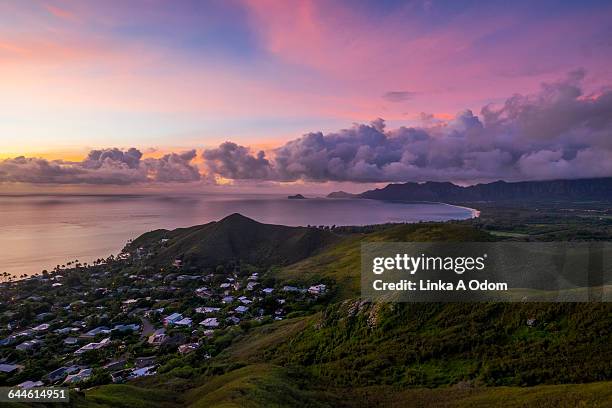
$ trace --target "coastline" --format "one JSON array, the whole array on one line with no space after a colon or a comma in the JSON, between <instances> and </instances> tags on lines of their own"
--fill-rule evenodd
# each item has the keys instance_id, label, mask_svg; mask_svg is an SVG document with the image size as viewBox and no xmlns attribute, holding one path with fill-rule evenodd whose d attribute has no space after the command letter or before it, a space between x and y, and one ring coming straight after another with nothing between
<instances>
[{"instance_id":1,"label":"coastline","mask_svg":"<svg viewBox=\"0 0 612 408\"><path fill-rule=\"evenodd\" d=\"M127 241L151 230L180 228L203 224L221 219L227 214L238 212L261 223L290 226L324 225L329 226L362 226L401 223L414 223L422 221L442 222L450 220L465 220L476 216L475 210L444 203L416 203L401 202L407 206L392 206L382 200L333 200L322 198L303 200L287 200L286 196L258 197L246 195L242 201L233 196L196 199L157 199L150 201L138 196L124 197L120 200L99 199L91 196L83 198L73 196L47 200L45 196L11 198L10 212L0 213L0 225L4 232L0 237L0 257L4 262L4 270L15 275L32 275L74 259L89 261L117 253ZM48 215L44 219L37 216L42 210Z\"/></svg>"}]
</instances>

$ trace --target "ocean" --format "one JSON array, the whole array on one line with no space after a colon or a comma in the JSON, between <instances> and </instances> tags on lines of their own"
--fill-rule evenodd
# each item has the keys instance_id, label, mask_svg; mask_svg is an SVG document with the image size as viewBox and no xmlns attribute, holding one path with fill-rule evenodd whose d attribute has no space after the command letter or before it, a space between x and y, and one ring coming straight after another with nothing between
<instances>
[{"instance_id":1,"label":"ocean","mask_svg":"<svg viewBox=\"0 0 612 408\"><path fill-rule=\"evenodd\" d=\"M77 259L81 262L87 262L119 252L128 240L154 229L171 229L207 223L234 213L240 213L261 222L294 226L319 225L364 225L397 222L441 221L472 218L476 213L472 209L437 203L395 203L370 200L314 198L302 200L290 200L285 196L236 194L232 195L212 194L184 195L22 195L0 196L0 272L8 272L15 275L30 275Z\"/></svg>"}]
</instances>

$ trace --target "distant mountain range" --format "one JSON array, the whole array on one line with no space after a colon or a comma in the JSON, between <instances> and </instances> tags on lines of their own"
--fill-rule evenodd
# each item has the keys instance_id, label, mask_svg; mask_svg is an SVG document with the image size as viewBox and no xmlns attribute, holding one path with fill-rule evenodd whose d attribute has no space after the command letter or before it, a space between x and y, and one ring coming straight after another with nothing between
<instances>
[{"instance_id":1,"label":"distant mountain range","mask_svg":"<svg viewBox=\"0 0 612 408\"><path fill-rule=\"evenodd\" d=\"M335 192L328 195L329 198L362 198L382 200L405 201L473 202L482 201L494 202L505 201L531 201L536 200L543 201L554 200L558 201L569 200L573 201L602 200L612 200L612 177L608 178L599 178L568 180L511 182L500 181L464 187L448 182L437 182L390 184L381 189L371 190L355 195L343 192Z\"/></svg>"}]
</instances>

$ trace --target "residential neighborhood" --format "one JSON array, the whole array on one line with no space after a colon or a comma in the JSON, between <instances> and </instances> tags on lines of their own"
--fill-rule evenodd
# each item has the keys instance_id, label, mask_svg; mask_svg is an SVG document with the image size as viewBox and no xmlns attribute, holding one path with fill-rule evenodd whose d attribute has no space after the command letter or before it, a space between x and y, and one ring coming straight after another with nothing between
<instances>
[{"instance_id":1,"label":"residential neighborhood","mask_svg":"<svg viewBox=\"0 0 612 408\"><path fill-rule=\"evenodd\" d=\"M169 260L168 265L155 269L145 262L152 252L146 248L139 248L131 253L123 252L118 256L99 261L92 265L83 265L76 262L23 280L0 283L0 367L0 384L28 388L45 385L65 385L85 387L114 382L123 382L167 371L171 360L191 356L205 360L223 350L223 336L246 332L251 327L289 318L315 305L328 291L326 284L315 281L309 285L287 284L266 277L266 273L244 265L220 265L214 269L199 270L187 269L181 259Z\"/></svg>"}]
</instances>

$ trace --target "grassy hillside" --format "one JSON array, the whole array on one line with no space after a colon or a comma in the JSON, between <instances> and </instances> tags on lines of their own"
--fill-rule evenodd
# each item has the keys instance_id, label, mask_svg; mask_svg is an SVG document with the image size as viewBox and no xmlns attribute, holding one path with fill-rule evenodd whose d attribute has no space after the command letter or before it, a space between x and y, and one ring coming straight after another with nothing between
<instances>
[{"instance_id":1,"label":"grassy hillside","mask_svg":"<svg viewBox=\"0 0 612 408\"><path fill-rule=\"evenodd\" d=\"M280 279L288 279L314 281L326 278L335 281L338 287L337 299L343 299L360 295L360 269L361 255L360 250L362 242L431 242L435 241L446 242L485 242L494 240L494 237L485 232L467 225L447 223L422 223L418 224L406 224L393 226L374 233L350 235L336 244L325 249L320 253L284 268L276 273Z\"/></svg>"},{"instance_id":2,"label":"grassy hillside","mask_svg":"<svg viewBox=\"0 0 612 408\"><path fill-rule=\"evenodd\" d=\"M561 407L612 407L612 383L604 382L585 384L548 385L525 388L517 387L468 387L464 385L431 389L403 389L391 386L354 387L348 388L326 387L313 387L304 383L304 378L297 372L280 367L267 364L260 364L245 367L215 378L203 386L197 388L187 394L183 403L189 407L217 408L244 407L343 407L347 408L364 407L463 407L467 408L504 407L524 407L531 406L556 408Z\"/></svg>"},{"instance_id":3,"label":"grassy hillside","mask_svg":"<svg viewBox=\"0 0 612 408\"><path fill-rule=\"evenodd\" d=\"M284 265L293 263L312 255L319 250L337 241L338 237L330 231L314 228L281 226L260 223L239 214L233 214L219 221L198 226L170 231L158 230L145 234L133 241L128 248L132 250L141 247L153 254L152 263L162 265L170 264L174 259L182 259L186 266L212 266L240 261L255 265ZM168 239L162 245L162 239Z\"/></svg>"},{"instance_id":4,"label":"grassy hillside","mask_svg":"<svg viewBox=\"0 0 612 408\"><path fill-rule=\"evenodd\" d=\"M425 386L434 387L465 382L476 385L497 386L532 386L538 384L573 383L600 381L612 378L612 328L609 323L612 319L612 307L606 303L574 304L511 304L501 303L479 304L367 304L354 299L328 307L325 311L310 317L290 320L252 330L236 340L217 360L226 362L257 363L268 362L287 367L300 367L314 382L340 387L358 387L376 385L391 385L403 387ZM526 322L530 318L536 319L534 326L528 326Z\"/></svg>"},{"instance_id":5,"label":"grassy hillside","mask_svg":"<svg viewBox=\"0 0 612 408\"><path fill-rule=\"evenodd\" d=\"M541 303L370 304L358 300L361 242L434 241L459 242L489 241L499 239L468 223L427 223L382 227L372 232L335 232L313 229L266 226L240 216L234 216L221 222L183 230L154 232L141 237L133 246L157 245L163 237L170 239L165 245L155 247L155 262L182 257L190 265L239 258L254 263L278 265L267 272L282 281L333 281L334 295L324 304L318 304L308 315L257 326L235 327L228 339L229 346L209 360L177 358L176 370L199 373L193 377L173 378L171 372L137 382L138 386L102 386L76 398L76 406L301 407L490 407L541 407L612 406L612 356L612 303ZM527 319L536 319L528 326Z\"/></svg>"}]
</instances>

